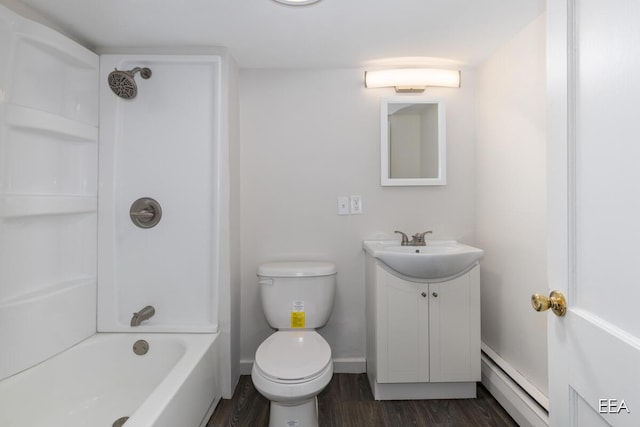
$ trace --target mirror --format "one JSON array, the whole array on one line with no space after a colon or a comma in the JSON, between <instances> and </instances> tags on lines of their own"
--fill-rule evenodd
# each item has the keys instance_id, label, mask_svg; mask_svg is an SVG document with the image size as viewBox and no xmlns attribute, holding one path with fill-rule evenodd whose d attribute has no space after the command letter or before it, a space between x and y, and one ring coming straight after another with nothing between
<instances>
[{"instance_id":1,"label":"mirror","mask_svg":"<svg viewBox=\"0 0 640 427\"><path fill-rule=\"evenodd\" d=\"M445 106L443 102L423 97L407 97L397 97L383 98L381 105L381 186L413 186L446 185L446 167Z\"/></svg>"}]
</instances>

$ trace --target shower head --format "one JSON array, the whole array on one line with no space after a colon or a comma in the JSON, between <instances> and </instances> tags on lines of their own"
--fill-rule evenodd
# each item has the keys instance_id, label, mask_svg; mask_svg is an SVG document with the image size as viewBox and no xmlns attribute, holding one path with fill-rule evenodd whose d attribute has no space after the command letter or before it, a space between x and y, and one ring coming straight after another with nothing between
<instances>
[{"instance_id":1,"label":"shower head","mask_svg":"<svg viewBox=\"0 0 640 427\"><path fill-rule=\"evenodd\" d=\"M118 96L124 99L131 99L136 97L137 93L137 85L134 78L136 72L140 72L141 77L145 79L151 78L152 71L148 68L137 67L127 71L114 69L108 76L108 83L112 91Z\"/></svg>"}]
</instances>

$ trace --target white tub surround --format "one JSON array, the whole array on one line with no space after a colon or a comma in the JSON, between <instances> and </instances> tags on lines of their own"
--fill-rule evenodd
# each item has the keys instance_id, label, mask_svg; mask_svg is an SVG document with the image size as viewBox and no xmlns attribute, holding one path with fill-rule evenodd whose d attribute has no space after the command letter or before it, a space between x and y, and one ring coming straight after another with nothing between
<instances>
[{"instance_id":1,"label":"white tub surround","mask_svg":"<svg viewBox=\"0 0 640 427\"><path fill-rule=\"evenodd\" d=\"M224 47L182 49L102 49L100 79L101 101L101 137L98 248L98 330L102 332L220 332L220 387L224 397L230 398L239 377L239 244L234 236L239 236L239 170L237 65ZM118 98L107 85L107 77L114 68L128 70L136 67L149 67L153 73L148 80L136 75L138 95L130 100ZM129 216L130 205L140 197L152 197L162 206L162 218L155 227L146 229L135 227ZM130 324L132 314L148 305L155 307L155 315L132 328Z\"/></svg>"},{"instance_id":2,"label":"white tub surround","mask_svg":"<svg viewBox=\"0 0 640 427\"><path fill-rule=\"evenodd\" d=\"M136 427L204 426L217 402L217 343L215 334L96 334L83 342L33 368L0 382L0 424L4 427L63 427L110 426L121 417L130 417L126 424ZM131 347L138 340L146 340L150 346L145 355L136 355Z\"/></svg>"},{"instance_id":3,"label":"white tub surround","mask_svg":"<svg viewBox=\"0 0 640 427\"><path fill-rule=\"evenodd\" d=\"M96 266L98 118L98 56L50 29L25 19L0 5L0 341L5 351L0 351L0 380L32 366L95 333L96 327Z\"/></svg>"},{"instance_id":4,"label":"white tub surround","mask_svg":"<svg viewBox=\"0 0 640 427\"><path fill-rule=\"evenodd\" d=\"M216 274L219 203L214 203L219 181L218 155L220 134L220 57L213 55L102 55L100 71L101 111L100 142L99 244L98 275L100 283L98 294L98 331L131 331L131 315L149 304L155 308L155 315L136 327L135 331L172 332L217 332L218 324ZM123 99L114 94L107 83L107 77L113 69L128 70L137 67L148 67L153 73L147 80L137 76L138 95L132 99ZM151 197L161 205L162 216L157 225L151 228L138 228L130 219L130 207L138 198Z\"/></svg>"},{"instance_id":5,"label":"white tub surround","mask_svg":"<svg viewBox=\"0 0 640 427\"><path fill-rule=\"evenodd\" d=\"M11 351L0 352L0 426L63 426L112 425L119 417L130 417L127 425L145 427L204 426L223 390L229 398L237 377L238 340L232 337L240 321L229 313L237 313L238 298L230 283L238 274L238 248L230 255L230 210L239 204L230 206L230 156L237 160L237 147L231 150L229 140L237 137L237 110L225 110L235 99L235 67L226 52L185 55L106 55L101 73L98 56L51 29L26 19L0 5L0 343ZM138 97L124 101L111 92L105 78L113 68L128 70L139 66L153 68L150 80L137 75ZM139 197L152 197L162 203L163 216L156 228L138 229L129 219L130 204ZM133 355L131 348L139 332L185 332L179 335L148 334L151 351L143 356ZM155 315L132 328L131 315L148 305L155 306ZM111 332L126 331L134 334L109 336L95 333L99 329ZM233 80L233 88L221 87Z\"/></svg>"}]
</instances>

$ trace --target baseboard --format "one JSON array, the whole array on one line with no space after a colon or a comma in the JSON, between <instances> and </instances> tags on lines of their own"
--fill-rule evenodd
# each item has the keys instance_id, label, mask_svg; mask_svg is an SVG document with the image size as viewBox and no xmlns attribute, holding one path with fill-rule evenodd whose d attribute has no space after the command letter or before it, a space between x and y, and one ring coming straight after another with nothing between
<instances>
[{"instance_id":1,"label":"baseboard","mask_svg":"<svg viewBox=\"0 0 640 427\"><path fill-rule=\"evenodd\" d=\"M241 359L240 362L240 374L243 375L250 375L251 373L253 363L253 359Z\"/></svg>"},{"instance_id":2,"label":"baseboard","mask_svg":"<svg viewBox=\"0 0 640 427\"><path fill-rule=\"evenodd\" d=\"M549 425L548 412L541 406L528 394L510 377L483 352L481 363L482 379L482 383L490 393L520 426L524 426L545 427Z\"/></svg>"},{"instance_id":3,"label":"baseboard","mask_svg":"<svg viewBox=\"0 0 640 427\"><path fill-rule=\"evenodd\" d=\"M335 373L342 373L355 374L366 373L366 359L363 357L354 357L350 358L333 358L334 370Z\"/></svg>"},{"instance_id":4,"label":"baseboard","mask_svg":"<svg viewBox=\"0 0 640 427\"><path fill-rule=\"evenodd\" d=\"M355 357L351 358L333 358L334 369L334 373L349 373L351 374L366 373L366 359L363 357ZM253 359L242 359L240 362L240 371L241 375L250 375L253 363Z\"/></svg>"}]
</instances>

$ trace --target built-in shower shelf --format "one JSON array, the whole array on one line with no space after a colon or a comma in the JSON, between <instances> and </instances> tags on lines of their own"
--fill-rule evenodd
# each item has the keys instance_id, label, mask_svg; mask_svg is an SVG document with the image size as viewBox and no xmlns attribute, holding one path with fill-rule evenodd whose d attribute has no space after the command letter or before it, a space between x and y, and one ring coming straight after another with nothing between
<instances>
[{"instance_id":1,"label":"built-in shower shelf","mask_svg":"<svg viewBox=\"0 0 640 427\"><path fill-rule=\"evenodd\" d=\"M98 139L98 127L90 125L61 116L31 108L15 105L8 104L3 107L5 110L5 123L8 127L28 129L33 131L44 132L60 135L79 141L96 142Z\"/></svg>"},{"instance_id":2,"label":"built-in shower shelf","mask_svg":"<svg viewBox=\"0 0 640 427\"><path fill-rule=\"evenodd\" d=\"M68 292L74 292L74 290L93 286L96 284L96 277L81 277L61 282L49 284L28 292L18 295L7 297L0 299L0 309L4 309L30 303L38 302L44 299Z\"/></svg>"},{"instance_id":3,"label":"built-in shower shelf","mask_svg":"<svg viewBox=\"0 0 640 427\"><path fill-rule=\"evenodd\" d=\"M92 213L97 211L97 198L89 196L69 196L47 195L5 195L0 197L0 217L7 218L13 218L48 215L62 215L88 213Z\"/></svg>"}]
</instances>

